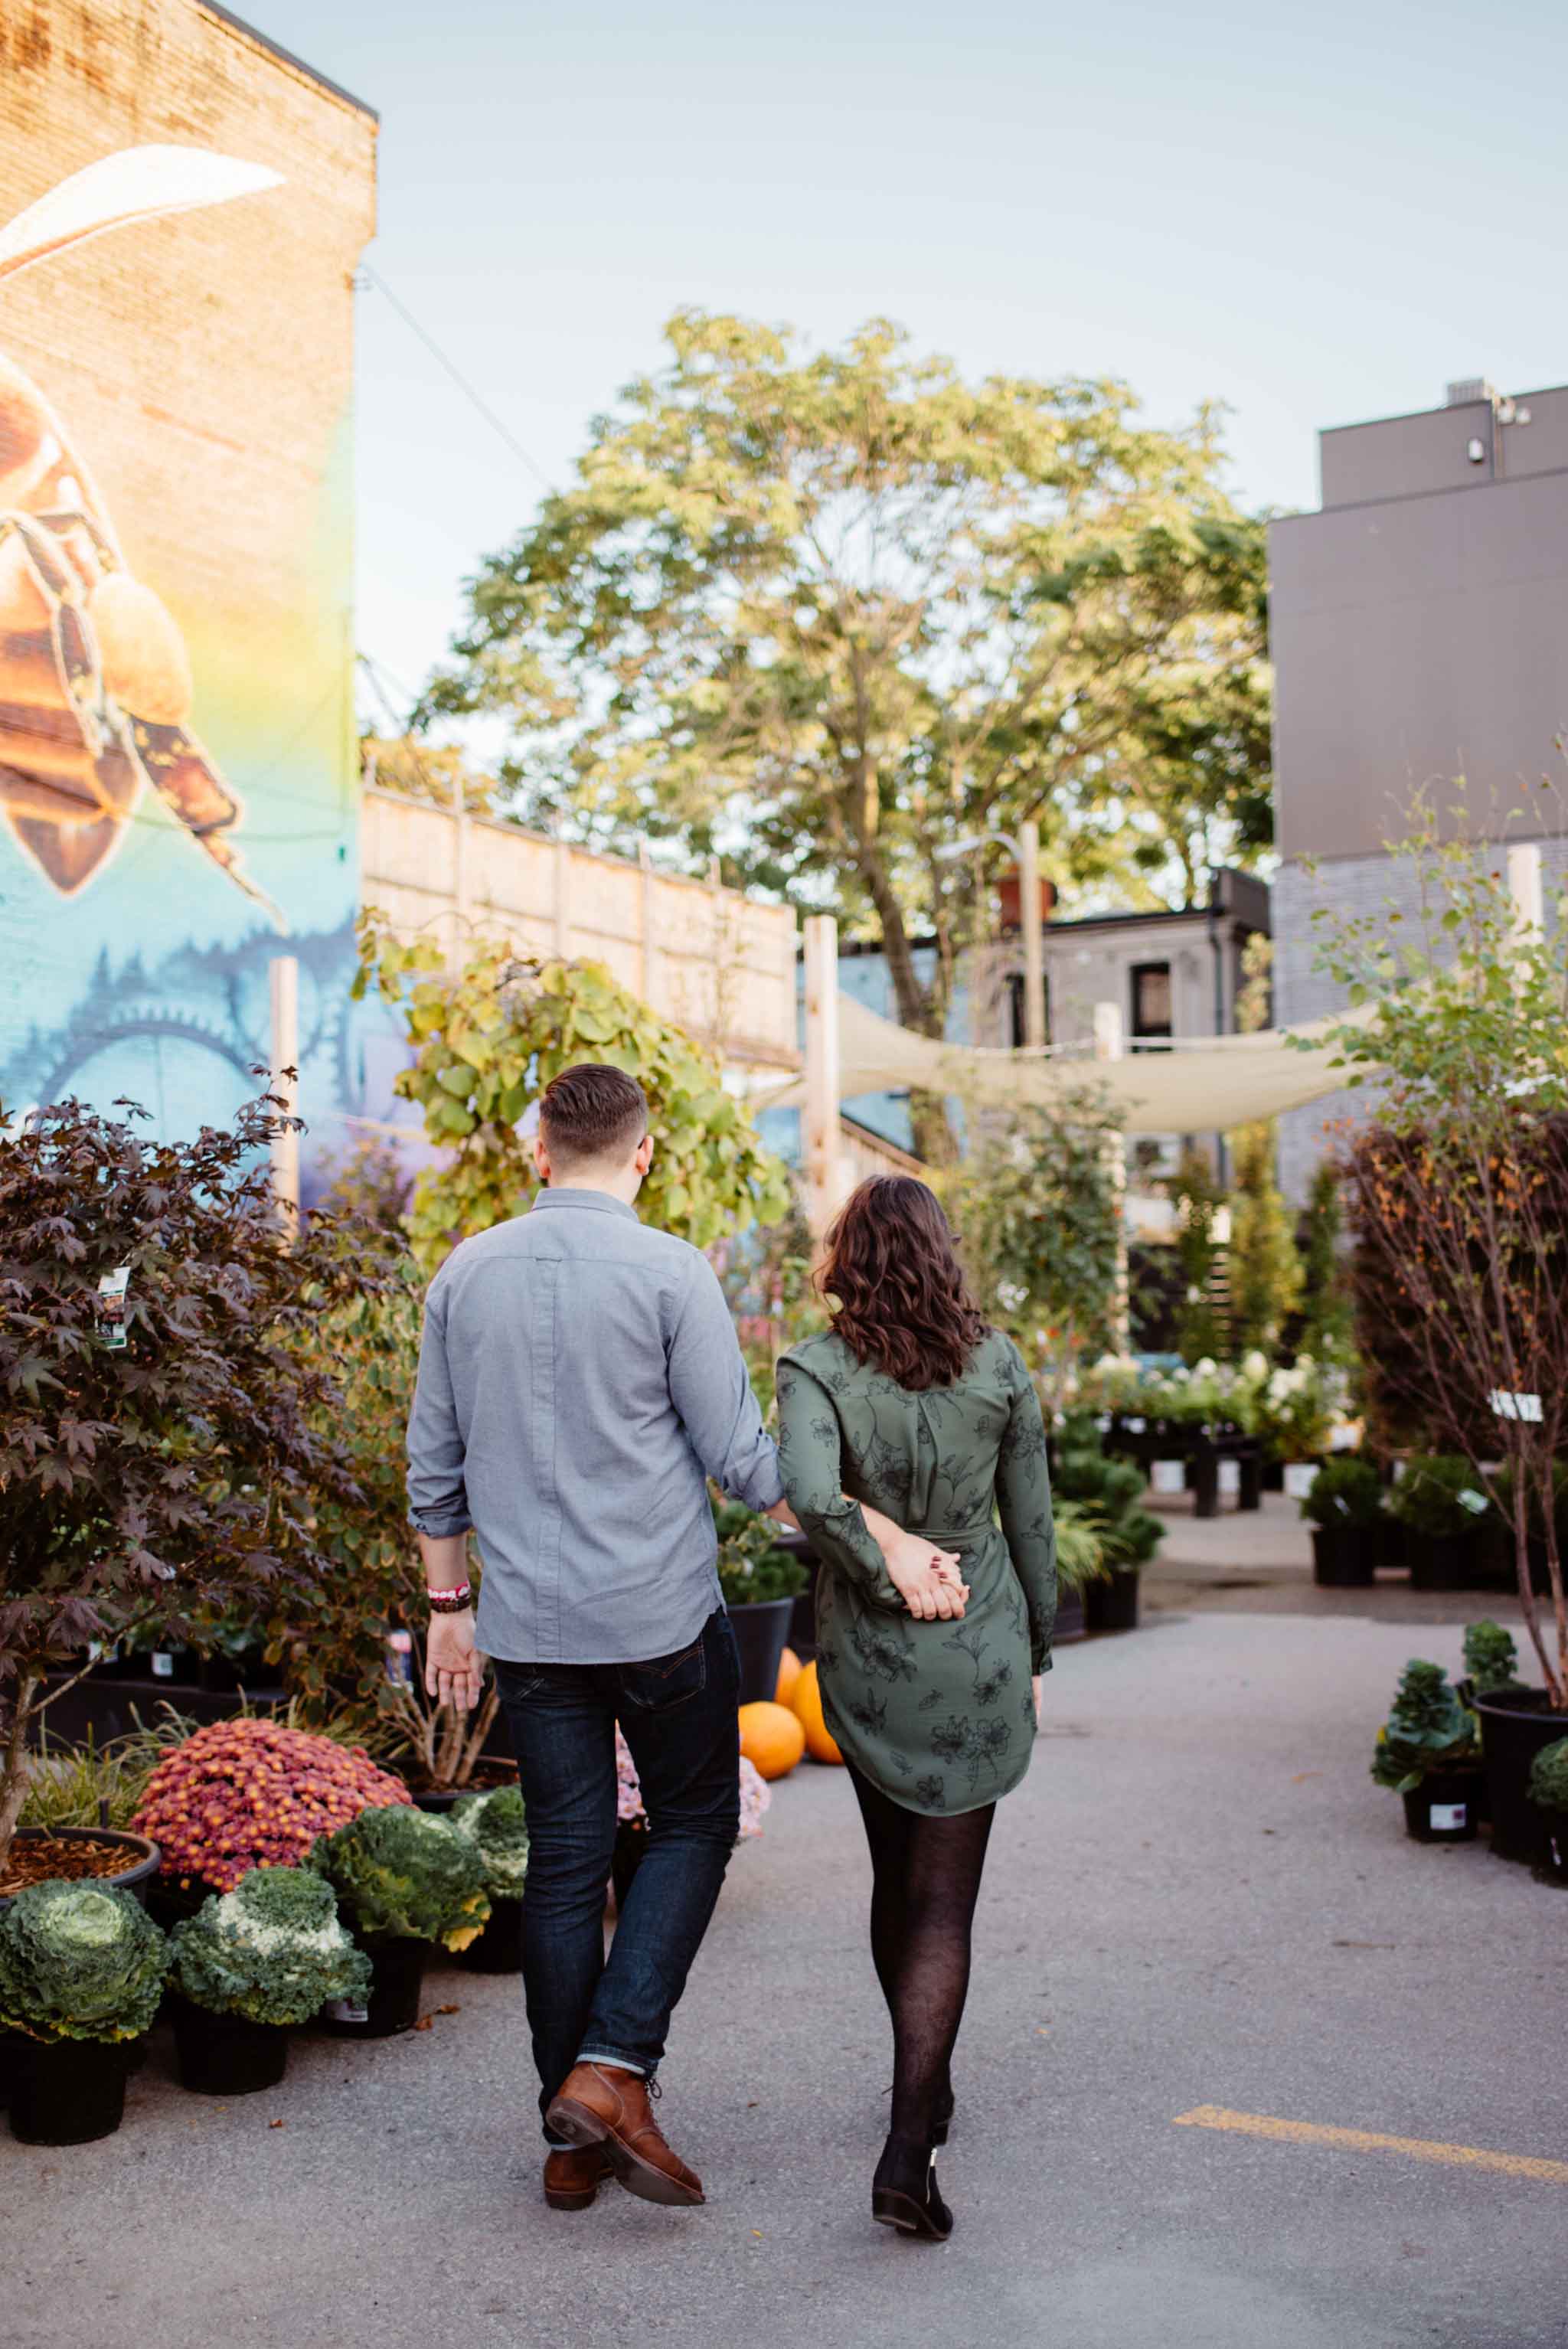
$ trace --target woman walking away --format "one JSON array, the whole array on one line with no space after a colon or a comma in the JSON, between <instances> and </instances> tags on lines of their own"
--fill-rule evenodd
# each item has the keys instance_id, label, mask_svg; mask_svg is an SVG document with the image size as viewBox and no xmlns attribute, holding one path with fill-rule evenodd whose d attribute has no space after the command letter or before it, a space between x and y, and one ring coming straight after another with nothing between
<instances>
[{"instance_id":1,"label":"woman walking away","mask_svg":"<svg viewBox=\"0 0 1568 2349\"><path fill-rule=\"evenodd\" d=\"M895 2037L892 2127L873 2178L872 2216L913 2236L944 2240L954 2221L936 2187L933 2149L946 2139L954 2106L949 2067L968 1986L972 1922L995 1802L1024 1777L1036 1729L1031 1674L1048 1669L1057 1591L1045 1430L1034 1387L1016 1346L985 1323L966 1288L944 1216L932 1191L913 1177L882 1175L860 1185L834 1226L819 1283L833 1309L830 1330L791 1350L779 1363L779 1454L787 1497L823 1562L817 1599L820 1677L826 1721L844 1753L869 1840L872 1868L871 1950ZM924 1576L891 1578L861 1513L862 1501L960 1557L959 1579L934 1561Z\"/></svg>"}]
</instances>

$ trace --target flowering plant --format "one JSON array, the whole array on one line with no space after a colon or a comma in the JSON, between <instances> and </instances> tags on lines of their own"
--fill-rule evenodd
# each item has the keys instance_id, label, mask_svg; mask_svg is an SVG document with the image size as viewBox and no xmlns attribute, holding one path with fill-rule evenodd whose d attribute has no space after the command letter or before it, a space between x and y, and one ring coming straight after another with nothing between
<instances>
[{"instance_id":1,"label":"flowering plant","mask_svg":"<svg viewBox=\"0 0 1568 2349\"><path fill-rule=\"evenodd\" d=\"M152 1837L162 1848L162 1873L188 1889L192 1879L226 1893L255 1867L296 1865L304 1860L319 1836L345 1824L367 1808L410 1803L402 1782L373 1765L364 1751L260 1718L243 1717L211 1724L179 1745L154 1770L131 1824L136 1831Z\"/></svg>"},{"instance_id":2,"label":"flowering plant","mask_svg":"<svg viewBox=\"0 0 1568 2349\"><path fill-rule=\"evenodd\" d=\"M191 2002L215 2013L239 2015L259 2023L287 2025L306 2023L329 2000L368 1996L371 1966L339 1921L332 1889L318 1874L287 1866L252 1869L232 1891L207 1898L197 1915L173 1927L170 1985Z\"/></svg>"},{"instance_id":3,"label":"flowering plant","mask_svg":"<svg viewBox=\"0 0 1568 2349\"><path fill-rule=\"evenodd\" d=\"M746 1756L738 1756L740 1798L739 1842L758 1837L762 1833L761 1817L771 1804L771 1792L753 1764ZM623 1735L617 1726L615 1739L618 1793L617 1815L620 1824L645 1827L646 1818L635 1767Z\"/></svg>"}]
</instances>

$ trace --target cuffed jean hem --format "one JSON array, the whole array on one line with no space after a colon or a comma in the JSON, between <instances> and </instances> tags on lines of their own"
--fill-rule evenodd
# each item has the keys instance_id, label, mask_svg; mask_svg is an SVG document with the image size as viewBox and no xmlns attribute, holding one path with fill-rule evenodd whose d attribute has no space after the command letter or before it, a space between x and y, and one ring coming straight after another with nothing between
<instances>
[{"instance_id":1,"label":"cuffed jean hem","mask_svg":"<svg viewBox=\"0 0 1568 2349\"><path fill-rule=\"evenodd\" d=\"M652 2078L655 2071L642 2061L612 2050L584 2047L579 2051L576 2062L587 2064L606 2064L614 2067L626 2070L643 2078Z\"/></svg>"}]
</instances>

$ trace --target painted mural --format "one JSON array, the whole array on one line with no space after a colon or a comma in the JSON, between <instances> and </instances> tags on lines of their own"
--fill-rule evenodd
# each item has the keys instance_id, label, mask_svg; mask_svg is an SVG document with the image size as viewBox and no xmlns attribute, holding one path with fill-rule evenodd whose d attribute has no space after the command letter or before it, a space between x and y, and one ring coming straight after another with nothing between
<instances>
[{"instance_id":1,"label":"painted mural","mask_svg":"<svg viewBox=\"0 0 1568 2349\"><path fill-rule=\"evenodd\" d=\"M357 802L351 640L350 265L370 224L366 167L328 255L304 243L320 225L319 193L273 166L206 147L129 142L42 186L20 207L4 202L17 176L38 189L37 158L0 160L0 1104L13 1119L35 1103L76 1092L103 1108L124 1097L150 1112L155 1131L186 1132L230 1115L270 1062L269 964L285 951L299 959L301 1102L320 1152L349 1142L343 1112L360 1105L349 993L357 894ZM300 346L291 352L278 323L300 307ZM309 370L312 339L332 362Z\"/></svg>"}]
</instances>

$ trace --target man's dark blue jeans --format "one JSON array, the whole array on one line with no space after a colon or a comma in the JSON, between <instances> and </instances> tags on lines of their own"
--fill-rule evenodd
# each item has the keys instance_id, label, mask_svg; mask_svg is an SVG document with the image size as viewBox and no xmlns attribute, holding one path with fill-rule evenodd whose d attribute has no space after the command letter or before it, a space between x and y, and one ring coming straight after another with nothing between
<instances>
[{"instance_id":1,"label":"man's dark blue jeans","mask_svg":"<svg viewBox=\"0 0 1568 2349\"><path fill-rule=\"evenodd\" d=\"M738 1653L727 1615L719 1608L691 1647L645 1662L594 1665L496 1662L497 1679L519 1770L530 1839L522 1935L524 1983L542 2114L578 2060L603 2061L653 2078L663 2054L670 2019L710 1919L738 1831ZM648 1820L646 1851L629 1888L607 1961L603 1953L603 1916L618 1821L614 1730L618 1719L636 1768Z\"/></svg>"}]
</instances>

